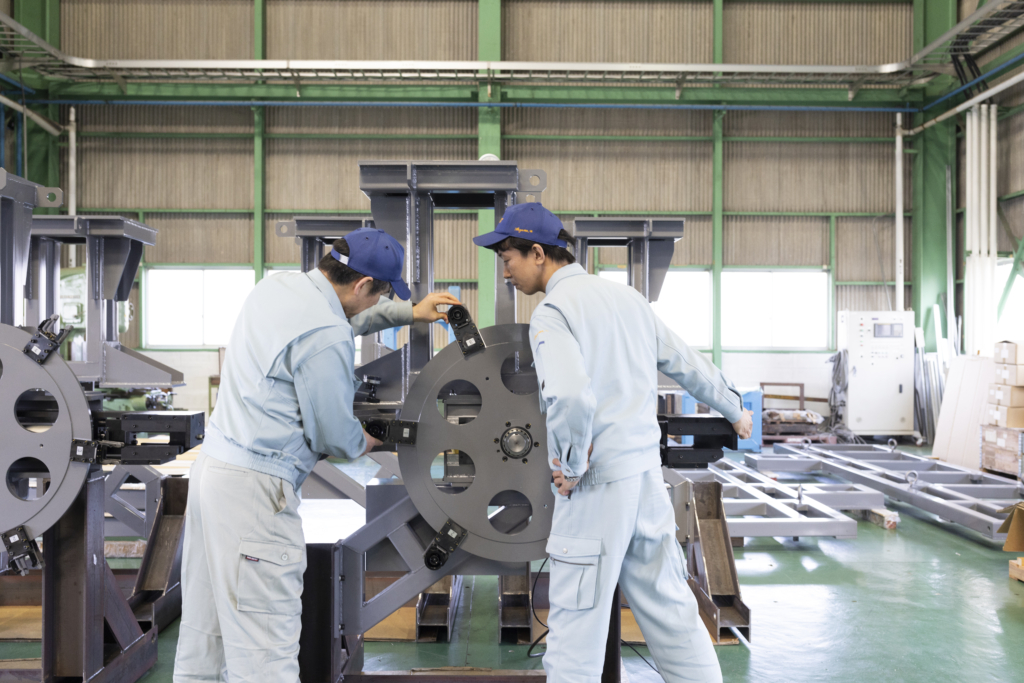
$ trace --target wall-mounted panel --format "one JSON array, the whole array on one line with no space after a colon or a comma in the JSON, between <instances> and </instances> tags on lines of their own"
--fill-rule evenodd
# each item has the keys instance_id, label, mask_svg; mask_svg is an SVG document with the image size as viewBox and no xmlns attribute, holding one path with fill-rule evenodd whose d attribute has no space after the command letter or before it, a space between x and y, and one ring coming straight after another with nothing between
<instances>
[{"instance_id":1,"label":"wall-mounted panel","mask_svg":"<svg viewBox=\"0 0 1024 683\"><path fill-rule=\"evenodd\" d=\"M359 188L358 163L364 160L431 159L454 160L470 160L476 158L477 140L401 140L273 139L266 142L267 208L286 212L305 209L369 210L369 201Z\"/></svg>"},{"instance_id":2,"label":"wall-mounted panel","mask_svg":"<svg viewBox=\"0 0 1024 683\"><path fill-rule=\"evenodd\" d=\"M712 182L712 150L710 142L634 142L505 140L503 144L503 158L518 161L521 167L545 169L549 182L543 196L545 206L554 211L710 211Z\"/></svg>"},{"instance_id":3,"label":"wall-mounted panel","mask_svg":"<svg viewBox=\"0 0 1024 683\"><path fill-rule=\"evenodd\" d=\"M762 111L729 111L724 118L724 136L729 137L895 137L895 114L885 113Z\"/></svg>"},{"instance_id":4,"label":"wall-mounted panel","mask_svg":"<svg viewBox=\"0 0 1024 683\"><path fill-rule=\"evenodd\" d=\"M253 33L254 3L250 0L60 0L62 50L71 55L96 59L252 59L254 55Z\"/></svg>"},{"instance_id":5,"label":"wall-mounted panel","mask_svg":"<svg viewBox=\"0 0 1024 683\"><path fill-rule=\"evenodd\" d=\"M78 143L78 163L79 207L88 208L251 209L253 205L253 141L249 139L187 139L83 138Z\"/></svg>"},{"instance_id":6,"label":"wall-mounted panel","mask_svg":"<svg viewBox=\"0 0 1024 683\"><path fill-rule=\"evenodd\" d=\"M444 0L428 2L404 0L267 0L267 26L268 58L275 59L351 60L477 60L477 0Z\"/></svg>"},{"instance_id":7,"label":"wall-mounted panel","mask_svg":"<svg viewBox=\"0 0 1024 683\"><path fill-rule=\"evenodd\" d=\"M251 262L253 257L253 230L251 214L152 213L146 216L146 224L158 231L156 245L145 248L146 263L239 263Z\"/></svg>"},{"instance_id":8,"label":"wall-mounted panel","mask_svg":"<svg viewBox=\"0 0 1024 683\"><path fill-rule=\"evenodd\" d=\"M503 4L502 27L503 59L512 61L682 63L710 63L713 59L712 3L665 0L506 0Z\"/></svg>"},{"instance_id":9,"label":"wall-mounted panel","mask_svg":"<svg viewBox=\"0 0 1024 683\"><path fill-rule=\"evenodd\" d=\"M440 135L462 134L475 135L477 130L477 110L467 108L401 107L326 107L272 107L267 109L266 130L267 134L334 134L357 135L413 135L417 134Z\"/></svg>"},{"instance_id":10,"label":"wall-mounted panel","mask_svg":"<svg viewBox=\"0 0 1024 683\"><path fill-rule=\"evenodd\" d=\"M729 266L826 266L829 262L829 222L827 218L811 217L736 216L728 216L724 218L723 235L723 262Z\"/></svg>"},{"instance_id":11,"label":"wall-mounted panel","mask_svg":"<svg viewBox=\"0 0 1024 683\"><path fill-rule=\"evenodd\" d=\"M712 111L676 110L600 109L507 108L502 111L502 130L505 135L593 135L616 136L711 136Z\"/></svg>"},{"instance_id":12,"label":"wall-mounted panel","mask_svg":"<svg viewBox=\"0 0 1024 683\"><path fill-rule=\"evenodd\" d=\"M726 2L724 6L724 62L733 64L877 65L902 61L911 57L913 45L913 4L909 3L788 2L756 2Z\"/></svg>"},{"instance_id":13,"label":"wall-mounted panel","mask_svg":"<svg viewBox=\"0 0 1024 683\"><path fill-rule=\"evenodd\" d=\"M836 246L837 256L836 279L842 282L893 281L895 276L894 254L895 250L895 223L892 216L876 218L844 217L837 218L836 235ZM904 224L904 265L905 281L910 282L912 275L912 223L907 217Z\"/></svg>"},{"instance_id":14,"label":"wall-mounted panel","mask_svg":"<svg viewBox=\"0 0 1024 683\"><path fill-rule=\"evenodd\" d=\"M838 143L793 143L736 142L724 144L724 207L726 211L805 212L885 212L894 210L894 147L888 144ZM911 162L904 165L905 208L911 208Z\"/></svg>"},{"instance_id":15,"label":"wall-mounted panel","mask_svg":"<svg viewBox=\"0 0 1024 683\"><path fill-rule=\"evenodd\" d=\"M83 105L76 108L77 129L81 133L101 132L106 133L169 133L174 134L189 133L193 134L216 133L254 134L254 116L250 107L162 106L128 105ZM62 122L67 123L69 106L61 106Z\"/></svg>"}]
</instances>

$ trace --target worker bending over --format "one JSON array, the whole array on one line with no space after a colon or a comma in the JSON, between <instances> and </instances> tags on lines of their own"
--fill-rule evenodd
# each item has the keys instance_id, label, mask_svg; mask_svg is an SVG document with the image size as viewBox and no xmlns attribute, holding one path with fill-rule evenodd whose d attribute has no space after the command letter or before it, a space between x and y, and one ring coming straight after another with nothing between
<instances>
[{"instance_id":1,"label":"worker bending over","mask_svg":"<svg viewBox=\"0 0 1024 683\"><path fill-rule=\"evenodd\" d=\"M177 683L220 681L225 670L230 683L297 683L303 576L306 565L305 543L298 509L300 486L321 457L357 458L381 443L365 433L353 412L353 396L359 384L354 373L354 336L412 323L447 319L435 307L460 302L449 294L431 294L414 307L407 284L401 278L405 250L382 230L363 227L334 242L331 252L309 273L283 273L262 280L244 302L227 348L219 395L202 450L191 469L182 568L182 618L173 680ZM403 301L380 300L382 294L392 291Z\"/></svg>"},{"instance_id":2,"label":"worker bending over","mask_svg":"<svg viewBox=\"0 0 1024 683\"><path fill-rule=\"evenodd\" d=\"M551 559L547 651L543 660L549 683L599 683L615 586L620 584L665 682L688 681L721 682L719 663L686 578L682 548L676 538L675 514L661 472L657 407L659 370L726 417L742 438L749 438L753 423L734 387L704 355L694 351L658 318L645 298L632 288L586 273L566 248L570 237L557 217L537 203L509 207L495 231L473 239L477 245L495 250L504 263L504 275L523 294L547 293L530 320L530 341L540 385L541 408L546 414L549 455L557 494L547 551Z\"/></svg>"}]
</instances>

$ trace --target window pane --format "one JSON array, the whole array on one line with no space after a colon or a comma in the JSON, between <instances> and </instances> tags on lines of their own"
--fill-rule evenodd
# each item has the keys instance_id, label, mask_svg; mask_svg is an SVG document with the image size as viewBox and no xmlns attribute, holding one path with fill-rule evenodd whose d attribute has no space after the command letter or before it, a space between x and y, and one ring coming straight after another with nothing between
<instances>
[{"instance_id":1,"label":"window pane","mask_svg":"<svg viewBox=\"0 0 1024 683\"><path fill-rule=\"evenodd\" d=\"M1024 339L1024 317L1019 313L1024 310L1024 277L1017 275L1012 289L1003 308L1003 313L997 322L996 335L997 340L1007 340ZM996 296L1000 298L1011 271L1012 261L997 266L995 284ZM998 307L998 298L996 303Z\"/></svg>"},{"instance_id":2,"label":"window pane","mask_svg":"<svg viewBox=\"0 0 1024 683\"><path fill-rule=\"evenodd\" d=\"M147 346L200 346L203 341L203 312L201 304L203 300L203 270L150 269L146 274L145 329Z\"/></svg>"},{"instance_id":3,"label":"window pane","mask_svg":"<svg viewBox=\"0 0 1024 683\"><path fill-rule=\"evenodd\" d=\"M723 272L722 277L722 343L724 347L770 347L772 334L772 294L771 290L772 272Z\"/></svg>"},{"instance_id":4,"label":"window pane","mask_svg":"<svg viewBox=\"0 0 1024 683\"><path fill-rule=\"evenodd\" d=\"M800 271L727 271L722 274L722 334L723 346L729 348L826 348L828 343L829 282L827 273Z\"/></svg>"},{"instance_id":5,"label":"window pane","mask_svg":"<svg viewBox=\"0 0 1024 683\"><path fill-rule=\"evenodd\" d=\"M780 348L825 348L828 344L828 274L823 272L773 272L772 346Z\"/></svg>"},{"instance_id":6,"label":"window pane","mask_svg":"<svg viewBox=\"0 0 1024 683\"><path fill-rule=\"evenodd\" d=\"M210 269L204 271L203 316L204 320L202 344L206 346L226 346L228 342L239 312L246 298L255 286L255 274L253 270L231 269Z\"/></svg>"},{"instance_id":7,"label":"window pane","mask_svg":"<svg viewBox=\"0 0 1024 683\"><path fill-rule=\"evenodd\" d=\"M667 326L679 335L689 345L696 348L707 348L711 346L711 277L709 271L668 271L658 301L652 303L652 309ZM624 270L601 270L600 277L626 285L628 273Z\"/></svg>"}]
</instances>

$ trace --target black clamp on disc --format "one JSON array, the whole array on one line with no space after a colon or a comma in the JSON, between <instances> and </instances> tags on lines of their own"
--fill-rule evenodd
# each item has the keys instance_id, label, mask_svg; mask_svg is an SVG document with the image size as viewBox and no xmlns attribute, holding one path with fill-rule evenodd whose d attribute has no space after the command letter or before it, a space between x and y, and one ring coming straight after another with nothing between
<instances>
[{"instance_id":1,"label":"black clamp on disc","mask_svg":"<svg viewBox=\"0 0 1024 683\"><path fill-rule=\"evenodd\" d=\"M424 553L424 560L426 567L432 570L439 570L447 561L450 555L454 552L467 536L467 531L449 518L442 528L434 538L431 544Z\"/></svg>"},{"instance_id":2,"label":"black clamp on disc","mask_svg":"<svg viewBox=\"0 0 1024 683\"><path fill-rule=\"evenodd\" d=\"M58 349L73 328L70 326L57 330L57 324L60 316L54 314L39 325L35 333L24 349L24 353L41 365L51 354Z\"/></svg>"},{"instance_id":3,"label":"black clamp on disc","mask_svg":"<svg viewBox=\"0 0 1024 683\"><path fill-rule=\"evenodd\" d=\"M0 535L5 549L8 555L8 567L0 573L15 573L25 576L32 569L41 569L44 565L43 559L35 540L29 537L26 529L21 525Z\"/></svg>"},{"instance_id":4,"label":"black clamp on disc","mask_svg":"<svg viewBox=\"0 0 1024 683\"><path fill-rule=\"evenodd\" d=\"M450 307L447 313L449 323L458 344L464 356L468 356L485 348L483 340L467 309L459 304Z\"/></svg>"}]
</instances>

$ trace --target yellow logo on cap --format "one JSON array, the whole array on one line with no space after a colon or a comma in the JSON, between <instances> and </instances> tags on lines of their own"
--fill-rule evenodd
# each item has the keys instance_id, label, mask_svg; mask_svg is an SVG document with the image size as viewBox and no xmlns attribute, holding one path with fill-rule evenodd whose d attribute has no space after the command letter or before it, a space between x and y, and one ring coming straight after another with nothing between
<instances>
[{"instance_id":1,"label":"yellow logo on cap","mask_svg":"<svg viewBox=\"0 0 1024 683\"><path fill-rule=\"evenodd\" d=\"M513 229L515 232L526 233L533 233L533 230L523 229L517 227Z\"/></svg>"}]
</instances>

